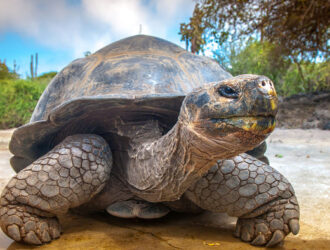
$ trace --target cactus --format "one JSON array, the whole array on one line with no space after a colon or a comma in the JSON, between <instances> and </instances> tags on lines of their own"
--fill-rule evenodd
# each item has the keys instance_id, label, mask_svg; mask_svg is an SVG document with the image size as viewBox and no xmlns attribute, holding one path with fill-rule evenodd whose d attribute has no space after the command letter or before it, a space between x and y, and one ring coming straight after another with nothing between
<instances>
[{"instance_id":1,"label":"cactus","mask_svg":"<svg viewBox=\"0 0 330 250\"><path fill-rule=\"evenodd\" d=\"M35 60L34 62L34 57L32 54L31 57L30 66L30 70L31 78L33 79L37 77L37 73L38 61L38 53L35 54Z\"/></svg>"},{"instance_id":2,"label":"cactus","mask_svg":"<svg viewBox=\"0 0 330 250\"><path fill-rule=\"evenodd\" d=\"M34 78L34 74L33 61L33 55L31 55L30 68L30 72L32 80Z\"/></svg>"},{"instance_id":3,"label":"cactus","mask_svg":"<svg viewBox=\"0 0 330 250\"><path fill-rule=\"evenodd\" d=\"M36 53L35 56L35 67L34 76L37 77L37 73L38 61L38 53Z\"/></svg>"},{"instance_id":4,"label":"cactus","mask_svg":"<svg viewBox=\"0 0 330 250\"><path fill-rule=\"evenodd\" d=\"M17 68L16 60L14 60L13 65L13 73L17 74L16 73L16 66Z\"/></svg>"}]
</instances>

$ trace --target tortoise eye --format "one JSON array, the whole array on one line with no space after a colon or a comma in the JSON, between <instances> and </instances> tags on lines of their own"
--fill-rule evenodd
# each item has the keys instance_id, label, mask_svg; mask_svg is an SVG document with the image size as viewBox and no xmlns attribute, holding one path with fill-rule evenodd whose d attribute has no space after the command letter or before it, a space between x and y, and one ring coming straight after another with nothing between
<instances>
[{"instance_id":1,"label":"tortoise eye","mask_svg":"<svg viewBox=\"0 0 330 250\"><path fill-rule=\"evenodd\" d=\"M224 97L233 99L237 99L239 95L237 91L230 87L225 85L221 86L218 90L219 94Z\"/></svg>"}]
</instances>

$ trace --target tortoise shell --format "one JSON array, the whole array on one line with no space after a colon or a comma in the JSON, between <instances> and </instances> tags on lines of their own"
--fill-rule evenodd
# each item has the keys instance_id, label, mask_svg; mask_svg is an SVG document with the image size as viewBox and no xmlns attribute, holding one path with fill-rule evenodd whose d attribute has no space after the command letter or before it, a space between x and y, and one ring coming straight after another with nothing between
<instances>
[{"instance_id":1,"label":"tortoise shell","mask_svg":"<svg viewBox=\"0 0 330 250\"><path fill-rule=\"evenodd\" d=\"M84 133L94 133L102 135L111 130L118 117L124 120L137 121L151 118L159 120L170 127L176 122L183 99L187 93L210 82L220 81L232 77L216 61L210 58L193 54L172 43L159 38L142 35L137 35L113 43L86 57L75 60L66 67L54 77L40 98L29 123L16 129L12 137L9 148L14 155L11 160L11 164L15 171L19 171L50 150L62 138L71 134Z\"/></svg>"}]
</instances>

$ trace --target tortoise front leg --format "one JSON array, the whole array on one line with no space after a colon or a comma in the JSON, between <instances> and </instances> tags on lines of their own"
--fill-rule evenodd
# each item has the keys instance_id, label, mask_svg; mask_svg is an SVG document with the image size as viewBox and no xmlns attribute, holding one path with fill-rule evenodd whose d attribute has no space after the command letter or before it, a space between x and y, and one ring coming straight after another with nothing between
<instances>
[{"instance_id":1,"label":"tortoise front leg","mask_svg":"<svg viewBox=\"0 0 330 250\"><path fill-rule=\"evenodd\" d=\"M37 160L14 176L6 186L1 196L0 205L0 224L3 231L10 237L16 241L21 241L32 244L40 244L48 242L60 236L60 226L56 215L66 213L68 209L76 207L88 201L96 194L101 191L109 177L112 164L112 155L109 146L102 137L95 135L74 135L67 138L48 153Z\"/></svg>"},{"instance_id":2,"label":"tortoise front leg","mask_svg":"<svg viewBox=\"0 0 330 250\"><path fill-rule=\"evenodd\" d=\"M244 241L249 242L254 245L262 245L273 246L283 241L284 237L291 232L296 235L299 230L299 206L293 189L287 179L278 172L266 164L247 154L242 154L238 156L227 160L218 161L216 165L202 178L195 184L187 190L186 194L188 198L203 209L215 212L226 212L228 215L238 217L235 235Z\"/></svg>"}]
</instances>

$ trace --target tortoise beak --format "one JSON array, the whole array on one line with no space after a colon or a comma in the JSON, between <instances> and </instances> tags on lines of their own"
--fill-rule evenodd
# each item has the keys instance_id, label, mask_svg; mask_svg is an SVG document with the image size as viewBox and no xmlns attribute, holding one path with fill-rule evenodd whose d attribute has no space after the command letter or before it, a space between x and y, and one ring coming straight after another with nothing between
<instances>
[{"instance_id":1,"label":"tortoise beak","mask_svg":"<svg viewBox=\"0 0 330 250\"><path fill-rule=\"evenodd\" d=\"M232 106L227 110L231 110L230 114L212 119L213 123L219 124L219 128L223 128L224 123L254 134L262 135L266 135L272 132L275 127L275 117L277 113L278 103L276 92L273 83L266 77L262 76L254 77L253 79L249 79L249 75L243 75L239 77L244 78L244 76L249 80L242 89L239 106Z\"/></svg>"},{"instance_id":2,"label":"tortoise beak","mask_svg":"<svg viewBox=\"0 0 330 250\"><path fill-rule=\"evenodd\" d=\"M277 95L275 90L274 85L267 77L261 77L247 86L246 96L247 102L251 108L251 115L247 115L246 117L241 117L231 118L231 121L227 121L233 125L242 128L243 130L251 132L255 134L267 134L271 133L274 129L276 124L275 117L277 113L278 108L278 104Z\"/></svg>"},{"instance_id":3,"label":"tortoise beak","mask_svg":"<svg viewBox=\"0 0 330 250\"><path fill-rule=\"evenodd\" d=\"M256 117L233 117L229 120L225 121L225 122L234 126L237 127L241 128L246 131L256 134L268 134L272 132L274 130L276 122L275 121L275 117L273 116L258 116Z\"/></svg>"}]
</instances>

